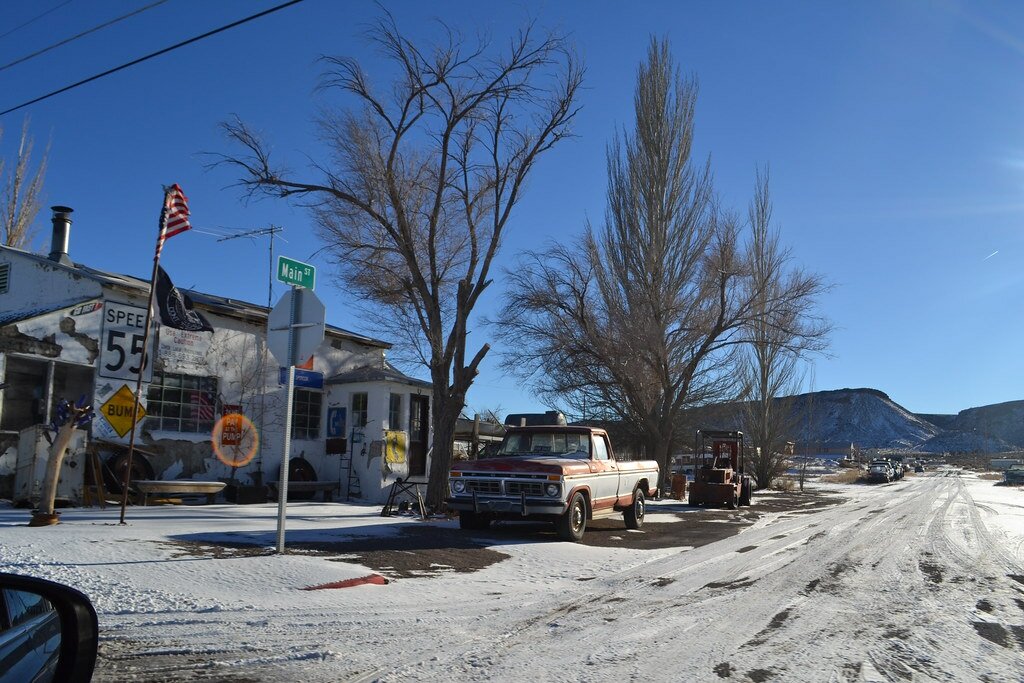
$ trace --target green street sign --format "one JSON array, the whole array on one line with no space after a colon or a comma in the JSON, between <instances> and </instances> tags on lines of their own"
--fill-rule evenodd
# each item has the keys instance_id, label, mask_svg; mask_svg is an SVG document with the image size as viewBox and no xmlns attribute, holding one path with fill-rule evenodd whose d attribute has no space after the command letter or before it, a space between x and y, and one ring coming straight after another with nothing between
<instances>
[{"instance_id":1,"label":"green street sign","mask_svg":"<svg viewBox=\"0 0 1024 683\"><path fill-rule=\"evenodd\" d=\"M313 290L315 282L315 266L288 258L280 255L278 259L277 275L277 279L283 283Z\"/></svg>"}]
</instances>

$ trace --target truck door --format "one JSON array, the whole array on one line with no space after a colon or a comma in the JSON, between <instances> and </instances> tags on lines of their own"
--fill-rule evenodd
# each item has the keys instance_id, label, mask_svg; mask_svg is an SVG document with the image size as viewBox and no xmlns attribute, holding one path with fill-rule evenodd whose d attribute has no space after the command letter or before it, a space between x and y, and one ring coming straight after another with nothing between
<instances>
[{"instance_id":1,"label":"truck door","mask_svg":"<svg viewBox=\"0 0 1024 683\"><path fill-rule=\"evenodd\" d=\"M619 476L616 463L610 456L610 450L603 435L594 434L592 438L593 455L590 465L591 472L594 476L592 488L594 499L592 503L594 509L598 510L611 507L616 504L619 493Z\"/></svg>"}]
</instances>

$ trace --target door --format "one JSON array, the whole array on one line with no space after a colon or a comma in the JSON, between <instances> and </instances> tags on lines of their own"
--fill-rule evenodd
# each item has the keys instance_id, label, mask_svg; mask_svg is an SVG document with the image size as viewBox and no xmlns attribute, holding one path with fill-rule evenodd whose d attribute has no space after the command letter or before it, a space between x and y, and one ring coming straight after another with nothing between
<instances>
[{"instance_id":1,"label":"door","mask_svg":"<svg viewBox=\"0 0 1024 683\"><path fill-rule=\"evenodd\" d=\"M426 457L429 433L429 398L425 396L411 395L410 400L409 439L409 476L424 476L426 472Z\"/></svg>"}]
</instances>

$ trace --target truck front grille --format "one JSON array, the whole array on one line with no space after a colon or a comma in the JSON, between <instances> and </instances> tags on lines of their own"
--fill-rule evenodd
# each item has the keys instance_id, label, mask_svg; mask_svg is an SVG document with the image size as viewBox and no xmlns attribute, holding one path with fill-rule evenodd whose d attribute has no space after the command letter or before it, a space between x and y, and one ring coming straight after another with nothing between
<instances>
[{"instance_id":1,"label":"truck front grille","mask_svg":"<svg viewBox=\"0 0 1024 683\"><path fill-rule=\"evenodd\" d=\"M501 491L500 481L466 480L466 491L470 493L474 492L484 494L500 495Z\"/></svg>"},{"instance_id":2,"label":"truck front grille","mask_svg":"<svg viewBox=\"0 0 1024 683\"><path fill-rule=\"evenodd\" d=\"M538 482L514 481L505 481L506 494L511 495L520 495L524 493L529 496L543 496L543 484Z\"/></svg>"}]
</instances>

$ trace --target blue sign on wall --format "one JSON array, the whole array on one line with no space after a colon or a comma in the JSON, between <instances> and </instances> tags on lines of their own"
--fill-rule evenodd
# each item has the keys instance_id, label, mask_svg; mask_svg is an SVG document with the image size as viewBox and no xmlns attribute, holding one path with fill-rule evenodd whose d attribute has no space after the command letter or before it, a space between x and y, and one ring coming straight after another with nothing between
<instances>
[{"instance_id":1,"label":"blue sign on wall","mask_svg":"<svg viewBox=\"0 0 1024 683\"><path fill-rule=\"evenodd\" d=\"M344 438L346 426L346 407L329 407L327 414L327 438Z\"/></svg>"},{"instance_id":2,"label":"blue sign on wall","mask_svg":"<svg viewBox=\"0 0 1024 683\"><path fill-rule=\"evenodd\" d=\"M324 373L296 368L295 373L294 386L298 388L311 389L322 389L324 385ZM288 368L280 367L279 385L287 385Z\"/></svg>"}]
</instances>

